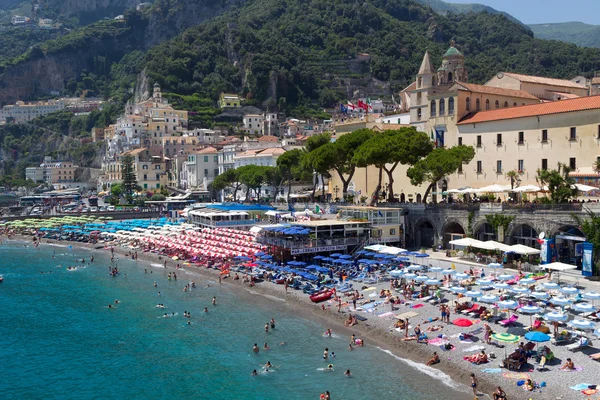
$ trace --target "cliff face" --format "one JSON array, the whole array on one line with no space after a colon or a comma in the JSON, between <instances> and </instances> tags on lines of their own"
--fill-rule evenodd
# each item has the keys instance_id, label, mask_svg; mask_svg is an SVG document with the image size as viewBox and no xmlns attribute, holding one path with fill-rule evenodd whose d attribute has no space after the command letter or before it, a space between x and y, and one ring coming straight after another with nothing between
<instances>
[{"instance_id":1,"label":"cliff face","mask_svg":"<svg viewBox=\"0 0 600 400\"><path fill-rule=\"evenodd\" d=\"M96 20L103 18L105 16L109 16L113 14L117 15L127 9L135 7L142 1L139 0L45 0L42 4L46 7L57 11L58 14L66 16L66 17L75 16L93 17L93 14L96 14Z\"/></svg>"}]
</instances>

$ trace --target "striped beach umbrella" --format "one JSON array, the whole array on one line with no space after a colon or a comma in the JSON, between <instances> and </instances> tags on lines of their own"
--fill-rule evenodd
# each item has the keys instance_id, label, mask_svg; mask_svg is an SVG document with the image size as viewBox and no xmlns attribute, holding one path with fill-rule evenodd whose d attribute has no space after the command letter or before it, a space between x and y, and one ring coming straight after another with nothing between
<instances>
[{"instance_id":1,"label":"striped beach umbrella","mask_svg":"<svg viewBox=\"0 0 600 400\"><path fill-rule=\"evenodd\" d=\"M481 291L471 290L464 292L465 296L476 298L482 296L483 294Z\"/></svg>"},{"instance_id":2,"label":"striped beach umbrella","mask_svg":"<svg viewBox=\"0 0 600 400\"><path fill-rule=\"evenodd\" d=\"M496 283L492 286L496 289L501 289L505 290L510 288L511 286L509 284L502 282L498 282L500 283Z\"/></svg>"},{"instance_id":3,"label":"striped beach umbrella","mask_svg":"<svg viewBox=\"0 0 600 400\"><path fill-rule=\"evenodd\" d=\"M522 294L528 294L532 292L528 289L523 287L514 287L509 290L515 293Z\"/></svg>"},{"instance_id":4,"label":"striped beach umbrella","mask_svg":"<svg viewBox=\"0 0 600 400\"><path fill-rule=\"evenodd\" d=\"M568 295L574 295L579 294L580 291L577 288L573 287L564 287L560 289L561 292Z\"/></svg>"},{"instance_id":5,"label":"striped beach umbrella","mask_svg":"<svg viewBox=\"0 0 600 400\"><path fill-rule=\"evenodd\" d=\"M518 284L521 285L527 286L535 283L536 282L534 279L530 278L523 278L518 281Z\"/></svg>"},{"instance_id":6,"label":"striped beach umbrella","mask_svg":"<svg viewBox=\"0 0 600 400\"><path fill-rule=\"evenodd\" d=\"M568 315L562 313L556 312L551 312L544 315L543 318L548 321L555 321L560 322L565 321L568 319Z\"/></svg>"},{"instance_id":7,"label":"striped beach umbrella","mask_svg":"<svg viewBox=\"0 0 600 400\"><path fill-rule=\"evenodd\" d=\"M556 283L552 282L546 282L542 284L543 287L548 290L553 290L561 288L559 287L561 286Z\"/></svg>"},{"instance_id":8,"label":"striped beach umbrella","mask_svg":"<svg viewBox=\"0 0 600 400\"><path fill-rule=\"evenodd\" d=\"M482 278L477 280L476 283L481 286L491 286L493 283L493 281L489 279Z\"/></svg>"},{"instance_id":9,"label":"striped beach umbrella","mask_svg":"<svg viewBox=\"0 0 600 400\"><path fill-rule=\"evenodd\" d=\"M424 282L430 279L429 278L427 275L420 275L418 276L417 277L413 279L418 282Z\"/></svg>"},{"instance_id":10,"label":"striped beach umbrella","mask_svg":"<svg viewBox=\"0 0 600 400\"><path fill-rule=\"evenodd\" d=\"M432 286L439 286L443 283L440 280L436 279L429 279L425 281L425 284Z\"/></svg>"},{"instance_id":11,"label":"striped beach umbrella","mask_svg":"<svg viewBox=\"0 0 600 400\"><path fill-rule=\"evenodd\" d=\"M499 297L495 295L484 295L479 298L479 301L487 303L493 303L499 300Z\"/></svg>"},{"instance_id":12,"label":"striped beach umbrella","mask_svg":"<svg viewBox=\"0 0 600 400\"><path fill-rule=\"evenodd\" d=\"M544 292L533 292L532 291L531 296L538 299L547 299L551 296L548 293Z\"/></svg>"},{"instance_id":13,"label":"striped beach umbrella","mask_svg":"<svg viewBox=\"0 0 600 400\"><path fill-rule=\"evenodd\" d=\"M549 302L552 304L562 307L572 304L572 300L569 299L564 297L553 297L549 299Z\"/></svg>"},{"instance_id":14,"label":"striped beach umbrella","mask_svg":"<svg viewBox=\"0 0 600 400\"><path fill-rule=\"evenodd\" d=\"M497 303L500 308L503 309L514 309L518 307L519 305L520 304L516 301L512 300L504 300Z\"/></svg>"},{"instance_id":15,"label":"striped beach umbrella","mask_svg":"<svg viewBox=\"0 0 600 400\"><path fill-rule=\"evenodd\" d=\"M495 333L491 335L491 338L499 342L508 343L516 343L520 340L519 336L507 333ZM507 355L506 352L506 346L505 348L505 359Z\"/></svg>"},{"instance_id":16,"label":"striped beach umbrella","mask_svg":"<svg viewBox=\"0 0 600 400\"><path fill-rule=\"evenodd\" d=\"M502 274L497 277L497 279L503 281L507 281L511 280L515 278L514 275L508 274Z\"/></svg>"},{"instance_id":17,"label":"striped beach umbrella","mask_svg":"<svg viewBox=\"0 0 600 400\"><path fill-rule=\"evenodd\" d=\"M469 274L465 273L456 273L454 277L459 280L469 279L471 276Z\"/></svg>"},{"instance_id":18,"label":"striped beach umbrella","mask_svg":"<svg viewBox=\"0 0 600 400\"><path fill-rule=\"evenodd\" d=\"M419 275L417 275L413 273L408 273L404 275L404 278L409 280L414 279L418 276Z\"/></svg>"},{"instance_id":19,"label":"striped beach umbrella","mask_svg":"<svg viewBox=\"0 0 600 400\"><path fill-rule=\"evenodd\" d=\"M467 289L463 287L457 286L453 286L455 287L451 287L450 290L455 293L458 293L463 294L467 292Z\"/></svg>"},{"instance_id":20,"label":"striped beach umbrella","mask_svg":"<svg viewBox=\"0 0 600 400\"><path fill-rule=\"evenodd\" d=\"M567 325L580 330L594 330L595 328L595 324L588 320L575 319L567 323Z\"/></svg>"},{"instance_id":21,"label":"striped beach umbrella","mask_svg":"<svg viewBox=\"0 0 600 400\"><path fill-rule=\"evenodd\" d=\"M574 304L571 308L576 311L585 313L592 312L596 309L594 307L592 304L586 303L576 303L578 304Z\"/></svg>"}]
</instances>

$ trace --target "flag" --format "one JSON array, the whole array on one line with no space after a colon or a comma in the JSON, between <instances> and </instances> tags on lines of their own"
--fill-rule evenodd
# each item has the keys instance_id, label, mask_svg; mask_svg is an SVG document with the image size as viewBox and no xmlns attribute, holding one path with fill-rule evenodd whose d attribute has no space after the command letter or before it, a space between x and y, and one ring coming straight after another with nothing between
<instances>
[{"instance_id":1,"label":"flag","mask_svg":"<svg viewBox=\"0 0 600 400\"><path fill-rule=\"evenodd\" d=\"M347 114L348 110L347 107L346 107L342 104L340 104L340 112L343 114Z\"/></svg>"},{"instance_id":2,"label":"flag","mask_svg":"<svg viewBox=\"0 0 600 400\"><path fill-rule=\"evenodd\" d=\"M379 217L383 217L383 215L381 211L379 209L378 211L378 215Z\"/></svg>"},{"instance_id":3,"label":"flag","mask_svg":"<svg viewBox=\"0 0 600 400\"><path fill-rule=\"evenodd\" d=\"M354 111L356 107L352 102L348 101L347 104L347 109L353 111Z\"/></svg>"},{"instance_id":4,"label":"flag","mask_svg":"<svg viewBox=\"0 0 600 400\"><path fill-rule=\"evenodd\" d=\"M358 107L365 110L366 112L368 109L368 105L366 103L359 99L358 102Z\"/></svg>"},{"instance_id":5,"label":"flag","mask_svg":"<svg viewBox=\"0 0 600 400\"><path fill-rule=\"evenodd\" d=\"M368 96L366 99L367 111L373 111L373 107L372 107L370 98Z\"/></svg>"},{"instance_id":6,"label":"flag","mask_svg":"<svg viewBox=\"0 0 600 400\"><path fill-rule=\"evenodd\" d=\"M439 131L436 128L435 132L436 136L436 147L444 147L444 132L443 130Z\"/></svg>"},{"instance_id":7,"label":"flag","mask_svg":"<svg viewBox=\"0 0 600 400\"><path fill-rule=\"evenodd\" d=\"M321 210L318 204L316 205L315 206L315 212L316 214L320 214Z\"/></svg>"}]
</instances>

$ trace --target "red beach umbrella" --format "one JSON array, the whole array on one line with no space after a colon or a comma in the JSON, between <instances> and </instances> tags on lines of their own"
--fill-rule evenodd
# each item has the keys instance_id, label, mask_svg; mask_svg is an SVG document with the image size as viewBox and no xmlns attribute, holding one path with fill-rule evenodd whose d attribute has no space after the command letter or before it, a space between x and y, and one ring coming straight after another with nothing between
<instances>
[{"instance_id":1,"label":"red beach umbrella","mask_svg":"<svg viewBox=\"0 0 600 400\"><path fill-rule=\"evenodd\" d=\"M473 325L473 323L471 320L463 318L458 318L460 319L455 319L452 323L457 326L462 327L469 327Z\"/></svg>"}]
</instances>

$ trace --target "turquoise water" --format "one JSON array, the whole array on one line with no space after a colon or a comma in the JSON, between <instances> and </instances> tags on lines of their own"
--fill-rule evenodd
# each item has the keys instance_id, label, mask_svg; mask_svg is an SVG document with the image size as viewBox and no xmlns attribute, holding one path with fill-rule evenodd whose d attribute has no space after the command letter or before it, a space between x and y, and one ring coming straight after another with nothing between
<instances>
[{"instance_id":1,"label":"turquoise water","mask_svg":"<svg viewBox=\"0 0 600 400\"><path fill-rule=\"evenodd\" d=\"M375 347L366 346L351 352L347 350L348 337L323 338L325 327L295 315L275 301L259 301L260 307L235 293L236 287L212 285L204 278L191 273L178 272L178 281L167 281L165 269L121 259L117 262L122 274L114 278L109 275L110 260L106 253L95 253L96 260L91 266L73 271L65 270L79 258L89 259L91 252L84 249L44 246L38 250L13 242L0 245L0 272L5 278L0 287L0 303L3 311L0 326L0 392L3 399L169 399L175 398L228 399L318 399L321 392L329 389L333 399L365 399L386 398L422 400L442 397L449 400L470 398L447 378L433 378ZM324 371L323 351L325 347L335 352L334 371ZM272 349L255 355L251 350L255 342L262 346L267 341ZM263 326L273 316L277 322L276 329L266 334ZM181 291L189 280L195 280L197 288L189 292ZM273 372L263 374L262 367L269 360L275 367ZM186 325L183 310L191 312L193 325ZM106 307L116 299L121 300L114 310ZM342 374L347 368L354 373L350 379ZM254 368L262 371L258 377L249 375ZM170 318L161 318L164 312L179 314ZM212 296L217 296L217 306L211 306ZM164 303L168 308L156 309L157 303ZM430 375L440 374L430 369Z\"/></svg>"}]
</instances>

